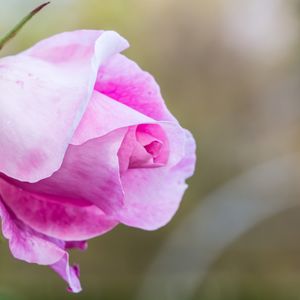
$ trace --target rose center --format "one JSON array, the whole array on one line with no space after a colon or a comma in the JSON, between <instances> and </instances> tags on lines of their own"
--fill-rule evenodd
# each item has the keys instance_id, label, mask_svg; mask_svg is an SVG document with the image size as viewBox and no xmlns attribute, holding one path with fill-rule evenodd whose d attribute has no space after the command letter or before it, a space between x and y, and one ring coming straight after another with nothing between
<instances>
[{"instance_id":1,"label":"rose center","mask_svg":"<svg viewBox=\"0 0 300 300\"><path fill-rule=\"evenodd\" d=\"M159 125L149 124L151 125L142 125L130 127L124 139L121 147L118 154L119 158L121 172L128 169L137 168L151 168L164 166L166 164L169 155L168 142L164 132Z\"/></svg>"}]
</instances>

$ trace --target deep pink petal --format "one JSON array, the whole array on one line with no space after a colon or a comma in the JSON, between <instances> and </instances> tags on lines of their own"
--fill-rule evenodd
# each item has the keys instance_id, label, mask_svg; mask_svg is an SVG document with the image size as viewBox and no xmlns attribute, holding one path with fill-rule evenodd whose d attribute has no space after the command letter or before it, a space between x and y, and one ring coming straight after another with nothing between
<instances>
[{"instance_id":1,"label":"deep pink petal","mask_svg":"<svg viewBox=\"0 0 300 300\"><path fill-rule=\"evenodd\" d=\"M65 244L65 248L66 250L71 249L75 249L73 248L77 249L82 250L82 251L87 249L88 248L88 244L87 241L67 241Z\"/></svg>"},{"instance_id":2,"label":"deep pink petal","mask_svg":"<svg viewBox=\"0 0 300 300\"><path fill-rule=\"evenodd\" d=\"M156 120L174 121L175 120L166 107L161 95L159 87L153 77L148 73L142 70L137 64L126 57L119 54L116 54L110 58L107 62L100 67L95 88L98 91L132 108Z\"/></svg>"},{"instance_id":3,"label":"deep pink petal","mask_svg":"<svg viewBox=\"0 0 300 300\"><path fill-rule=\"evenodd\" d=\"M115 32L85 31L76 31L58 35L41 42L30 49L18 55L0 59L0 88L1 92L0 105L0 138L1 142L0 153L1 158L0 165L0 172L19 180L33 182L49 176L60 167L67 147L91 97L99 66L111 56L127 47L128 43Z\"/></svg>"},{"instance_id":4,"label":"deep pink petal","mask_svg":"<svg viewBox=\"0 0 300 300\"><path fill-rule=\"evenodd\" d=\"M68 241L80 241L80 244L76 244L80 248L84 247L81 241L87 239L103 234L116 226L118 222L107 215L99 208L86 201L73 200L62 197L55 197L39 193L28 191L0 177L0 194L4 201L21 221L37 231L51 237ZM74 242L67 247L74 247Z\"/></svg>"},{"instance_id":5,"label":"deep pink petal","mask_svg":"<svg viewBox=\"0 0 300 300\"><path fill-rule=\"evenodd\" d=\"M11 252L15 258L31 263L36 263L42 265L49 265L67 281L70 287L73 292L79 292L81 288L79 280L79 274L77 271L76 273L77 267L69 267L69 258L68 254L65 250L65 242L50 238L35 231L16 218L13 214L0 198L0 216L2 220L2 228L3 236L8 239Z\"/></svg>"},{"instance_id":6,"label":"deep pink petal","mask_svg":"<svg viewBox=\"0 0 300 300\"><path fill-rule=\"evenodd\" d=\"M9 240L10 249L13 255L17 258L25 261L31 263L36 263L44 265L52 264L61 259L64 254L64 251L51 242L45 239L42 235L38 235L32 230L26 226L13 215L4 204L0 199L0 214L2 221L2 231L5 238Z\"/></svg>"},{"instance_id":7,"label":"deep pink petal","mask_svg":"<svg viewBox=\"0 0 300 300\"><path fill-rule=\"evenodd\" d=\"M181 141L185 146L185 152L179 163L171 167L166 167L146 169L128 169L122 176L122 180L125 196L125 201L124 208L120 211L119 218L120 222L130 226L136 227L148 230L154 230L166 224L172 217L175 213L179 205L185 190L187 186L185 180L193 174L195 165L195 142L190 133L186 131L186 139Z\"/></svg>"}]
</instances>

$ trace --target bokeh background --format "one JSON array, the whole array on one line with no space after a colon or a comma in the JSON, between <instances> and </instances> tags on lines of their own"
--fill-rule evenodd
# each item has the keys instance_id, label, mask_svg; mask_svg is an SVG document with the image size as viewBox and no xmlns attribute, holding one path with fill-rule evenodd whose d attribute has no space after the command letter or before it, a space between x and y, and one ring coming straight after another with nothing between
<instances>
[{"instance_id":1,"label":"bokeh background","mask_svg":"<svg viewBox=\"0 0 300 300\"><path fill-rule=\"evenodd\" d=\"M50 299L151 300L257 300L300 300L300 98L300 0L80 0L53 0L50 6L33 19L10 44L1 52L1 56L16 53L42 39L58 32L83 28L91 28L116 30L130 41L132 47L125 53L157 78L168 106L184 126L193 132L198 144L198 162L195 176L189 180L190 187L178 212L170 224L154 233L120 226L106 235L90 241L88 251L82 253L72 252L72 261L80 263L83 292L77 296L65 292L65 283L49 269L17 261L11 257L5 241L0 242L0 300ZM22 17L42 1L31 0L0 0L0 33L4 34Z\"/></svg>"}]
</instances>

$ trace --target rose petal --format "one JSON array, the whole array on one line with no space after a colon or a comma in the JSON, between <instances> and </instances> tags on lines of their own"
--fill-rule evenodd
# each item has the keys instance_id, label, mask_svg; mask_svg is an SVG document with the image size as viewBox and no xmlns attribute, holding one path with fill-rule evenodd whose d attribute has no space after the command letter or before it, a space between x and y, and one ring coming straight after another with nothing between
<instances>
[{"instance_id":1,"label":"rose petal","mask_svg":"<svg viewBox=\"0 0 300 300\"><path fill-rule=\"evenodd\" d=\"M68 254L64 249L64 242L58 240L52 239L33 230L15 217L4 204L0 197L0 216L2 220L2 231L5 238L9 240L10 250L15 258L31 263L35 263L43 265L49 265L67 281L70 287L73 292L79 292L81 288L78 276L79 274L75 272L76 268L69 266L69 258Z\"/></svg>"},{"instance_id":2,"label":"rose petal","mask_svg":"<svg viewBox=\"0 0 300 300\"><path fill-rule=\"evenodd\" d=\"M156 122L153 124L141 124L137 126L130 127L127 133L120 149L118 153L121 173L122 173L131 167L138 168L156 167L165 166L170 168L178 163L182 158L184 154L184 144L185 136L184 131L177 123L161 121L163 122ZM138 140L137 134L140 130L141 134L151 135L156 141L160 141L161 147L159 155L156 159L146 150Z\"/></svg>"},{"instance_id":3,"label":"rose petal","mask_svg":"<svg viewBox=\"0 0 300 300\"><path fill-rule=\"evenodd\" d=\"M65 249L75 249L73 248L77 249L82 250L82 251L87 249L88 248L88 244L87 241L66 241L65 245Z\"/></svg>"},{"instance_id":4,"label":"rose petal","mask_svg":"<svg viewBox=\"0 0 300 300\"><path fill-rule=\"evenodd\" d=\"M69 255L66 251L65 253L61 260L51 265L50 267L56 272L69 284L68 291L75 293L77 293L81 291L81 285L79 279L79 267L78 265L70 266L69 263Z\"/></svg>"},{"instance_id":5,"label":"rose petal","mask_svg":"<svg viewBox=\"0 0 300 300\"><path fill-rule=\"evenodd\" d=\"M147 138L143 137L145 133L138 131L139 126L133 126L129 128L118 153L121 174L129 168L148 168L159 167L163 166L167 162L169 154L168 148L168 144L169 144L164 135L164 142L160 141L161 148L165 148L168 150L163 153L165 157L160 162L156 162L154 156L148 152L143 142L146 141L142 139L148 139L148 142L156 141L156 137L147 135ZM156 126L162 131L158 125L151 125Z\"/></svg>"},{"instance_id":6,"label":"rose petal","mask_svg":"<svg viewBox=\"0 0 300 300\"><path fill-rule=\"evenodd\" d=\"M148 73L140 69L140 67L134 62L122 55L116 54L110 58L107 62L100 67L95 87L96 90L152 118L158 120L174 121L175 120L168 110L160 93L159 87L153 77Z\"/></svg>"},{"instance_id":7,"label":"rose petal","mask_svg":"<svg viewBox=\"0 0 300 300\"><path fill-rule=\"evenodd\" d=\"M153 158L144 148L137 140L136 135L137 125L129 128L118 153L120 168L121 174L129 168L138 167L153 166Z\"/></svg>"},{"instance_id":8,"label":"rose petal","mask_svg":"<svg viewBox=\"0 0 300 300\"><path fill-rule=\"evenodd\" d=\"M68 241L80 241L94 237L105 233L116 226L118 222L105 214L102 210L86 201L76 201L61 197L55 197L28 191L0 177L0 194L6 203L14 213L21 221L37 231L52 237ZM67 244L70 246L74 246L76 244ZM80 248L85 246L80 244Z\"/></svg>"},{"instance_id":9,"label":"rose petal","mask_svg":"<svg viewBox=\"0 0 300 300\"><path fill-rule=\"evenodd\" d=\"M180 162L176 165L172 167L166 167L147 169L130 169L122 175L122 182L125 195L125 200L124 207L119 213L118 217L121 222L127 225L148 230L154 230L166 224L172 217L176 211L179 205L186 187L185 180L193 174L195 165L195 141L189 132L185 131L186 135L186 139L182 141L185 145L185 153Z\"/></svg>"},{"instance_id":10,"label":"rose petal","mask_svg":"<svg viewBox=\"0 0 300 300\"><path fill-rule=\"evenodd\" d=\"M33 182L49 176L60 167L67 147L80 120L85 110L91 95L99 66L109 57L127 47L128 43L115 32L85 31L76 31L58 35L41 42L32 48L16 56L1 58L0 63L0 88L1 92L0 105L0 138L1 142L0 153L1 158L0 165L0 172L19 180Z\"/></svg>"},{"instance_id":11,"label":"rose petal","mask_svg":"<svg viewBox=\"0 0 300 300\"><path fill-rule=\"evenodd\" d=\"M112 131L117 129L139 124L144 123L152 123L156 121L134 110L129 107L110 98L96 91L94 91L91 99L79 125L76 130L71 143L75 145L79 145L91 139L103 136Z\"/></svg>"},{"instance_id":12,"label":"rose petal","mask_svg":"<svg viewBox=\"0 0 300 300\"><path fill-rule=\"evenodd\" d=\"M182 129L176 121L157 121L138 112L133 109L98 92L94 91L93 95L85 113L72 139L72 144L79 145L87 141L87 140L100 137L119 128L124 128L143 124L143 130L148 132L148 134L157 137L168 140L168 148L171 155L168 162L171 165L178 163L182 156L184 149L182 142L184 138L184 134ZM128 144L123 143L122 147L126 147L131 149ZM120 164L124 164L121 159ZM154 126L150 125L152 124L157 124Z\"/></svg>"},{"instance_id":13,"label":"rose petal","mask_svg":"<svg viewBox=\"0 0 300 300\"><path fill-rule=\"evenodd\" d=\"M64 251L51 242L47 240L41 235L35 234L35 232L25 225L20 221L10 212L8 210L0 199L0 214L2 221L2 231L5 238L9 240L9 244L11 252L15 257L19 259L24 260L30 263L36 263L44 265L52 264L61 259L64 254Z\"/></svg>"},{"instance_id":14,"label":"rose petal","mask_svg":"<svg viewBox=\"0 0 300 300\"><path fill-rule=\"evenodd\" d=\"M123 206L123 192L120 179L119 166L117 153L124 137L126 133L126 129L118 129L100 138L93 139L81 145L77 146L70 145L67 151L61 168L50 177L33 184L18 182L13 182L21 188L30 192L42 193L51 197L56 196L63 199L69 199L73 200L75 204L79 205L81 200L97 206L107 214ZM47 214L47 203L44 204L44 213ZM26 214L18 215L22 220L26 218ZM30 220L25 221L30 223Z\"/></svg>"}]
</instances>

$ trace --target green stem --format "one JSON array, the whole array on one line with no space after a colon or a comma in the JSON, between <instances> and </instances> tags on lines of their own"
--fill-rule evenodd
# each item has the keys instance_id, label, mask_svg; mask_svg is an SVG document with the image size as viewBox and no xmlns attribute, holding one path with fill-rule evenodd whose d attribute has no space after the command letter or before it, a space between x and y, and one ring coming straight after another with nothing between
<instances>
[{"instance_id":1,"label":"green stem","mask_svg":"<svg viewBox=\"0 0 300 300\"><path fill-rule=\"evenodd\" d=\"M26 16L9 32L2 38L0 38L0 51L13 37L17 36L16 35L31 18L46 6L51 2L49 1L39 6L33 10Z\"/></svg>"}]
</instances>

